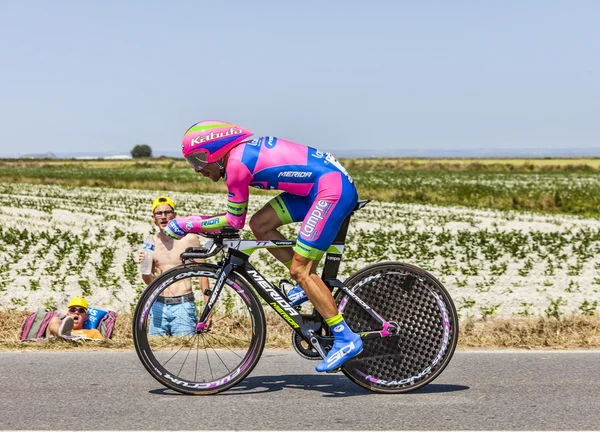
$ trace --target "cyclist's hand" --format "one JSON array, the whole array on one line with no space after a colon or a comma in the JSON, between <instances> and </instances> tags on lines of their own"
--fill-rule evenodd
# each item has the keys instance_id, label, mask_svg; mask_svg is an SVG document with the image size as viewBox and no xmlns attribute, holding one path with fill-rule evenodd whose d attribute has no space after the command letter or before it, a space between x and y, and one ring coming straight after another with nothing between
<instances>
[{"instance_id":1,"label":"cyclist's hand","mask_svg":"<svg viewBox=\"0 0 600 432\"><path fill-rule=\"evenodd\" d=\"M143 260L145 255L143 251L139 251L138 256L138 264L140 264Z\"/></svg>"},{"instance_id":2,"label":"cyclist's hand","mask_svg":"<svg viewBox=\"0 0 600 432\"><path fill-rule=\"evenodd\" d=\"M178 223L178 219L172 219L168 224L164 231L166 235L176 240L183 238L187 233L181 226L181 225L185 226L185 224Z\"/></svg>"}]
</instances>

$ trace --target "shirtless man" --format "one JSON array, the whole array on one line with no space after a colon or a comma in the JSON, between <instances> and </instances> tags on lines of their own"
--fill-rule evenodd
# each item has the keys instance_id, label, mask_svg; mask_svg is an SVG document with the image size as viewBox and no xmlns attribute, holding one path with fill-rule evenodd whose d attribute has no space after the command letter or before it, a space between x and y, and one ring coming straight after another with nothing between
<instances>
[{"instance_id":1,"label":"shirtless man","mask_svg":"<svg viewBox=\"0 0 600 432\"><path fill-rule=\"evenodd\" d=\"M197 322L197 317L191 280L187 278L171 285L157 299L150 311L150 325L149 334L155 336L182 336L194 334ZM152 216L154 224L159 228L159 232L154 235L155 248L153 256L153 265L151 274L142 276L144 283L149 284L162 273L176 266L181 264L180 254L190 247L200 247L198 236L187 236L181 241L175 241L164 233L164 228L176 217L175 206L172 200L166 196L160 196L152 203ZM208 279L203 276L200 280L202 292L206 291L209 287ZM140 251L138 258L139 263L143 260L144 252Z\"/></svg>"}]
</instances>

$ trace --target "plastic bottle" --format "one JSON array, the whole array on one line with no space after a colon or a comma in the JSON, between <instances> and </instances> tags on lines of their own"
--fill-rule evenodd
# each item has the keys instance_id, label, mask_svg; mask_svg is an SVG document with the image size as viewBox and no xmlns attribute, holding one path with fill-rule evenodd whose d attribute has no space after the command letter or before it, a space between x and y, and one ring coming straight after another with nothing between
<instances>
[{"instance_id":1,"label":"plastic bottle","mask_svg":"<svg viewBox=\"0 0 600 432\"><path fill-rule=\"evenodd\" d=\"M144 253L144 258L140 264L139 267L140 274L147 275L151 274L153 261L153 255L155 247L153 236L151 235L145 239L142 249Z\"/></svg>"}]
</instances>

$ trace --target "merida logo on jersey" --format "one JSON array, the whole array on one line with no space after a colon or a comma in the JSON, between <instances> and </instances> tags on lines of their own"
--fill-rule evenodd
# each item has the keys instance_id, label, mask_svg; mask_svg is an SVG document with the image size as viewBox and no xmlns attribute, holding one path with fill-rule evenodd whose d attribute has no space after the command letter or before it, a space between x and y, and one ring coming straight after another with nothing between
<instances>
[{"instance_id":1,"label":"merida logo on jersey","mask_svg":"<svg viewBox=\"0 0 600 432\"><path fill-rule=\"evenodd\" d=\"M278 174L278 177L282 177L301 178L306 178L311 176L313 172L308 172L288 171L283 171Z\"/></svg>"},{"instance_id":2,"label":"merida logo on jersey","mask_svg":"<svg viewBox=\"0 0 600 432\"><path fill-rule=\"evenodd\" d=\"M310 239L314 239L318 232L316 229L317 224L329 213L330 207L333 205L323 200L319 200L317 203L315 208L308 217L300 232L304 236Z\"/></svg>"},{"instance_id":3,"label":"merida logo on jersey","mask_svg":"<svg viewBox=\"0 0 600 432\"><path fill-rule=\"evenodd\" d=\"M235 128L231 127L230 129L224 132L216 133L212 132L208 135L198 136L194 137L191 141L191 146L211 141L220 138L233 135L242 134L242 128Z\"/></svg>"}]
</instances>

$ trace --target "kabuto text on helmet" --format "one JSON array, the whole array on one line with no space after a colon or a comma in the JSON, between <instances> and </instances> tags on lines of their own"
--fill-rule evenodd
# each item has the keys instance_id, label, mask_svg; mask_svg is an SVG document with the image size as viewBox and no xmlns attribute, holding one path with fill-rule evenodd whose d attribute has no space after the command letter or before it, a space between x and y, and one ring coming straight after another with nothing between
<instances>
[{"instance_id":1,"label":"kabuto text on helmet","mask_svg":"<svg viewBox=\"0 0 600 432\"><path fill-rule=\"evenodd\" d=\"M210 120L197 123L188 129L183 137L182 146L182 154L195 170L199 170L205 167L208 163L212 163L217 161L224 157L231 149L245 140L254 134L248 130L233 124L219 121Z\"/></svg>"}]
</instances>

